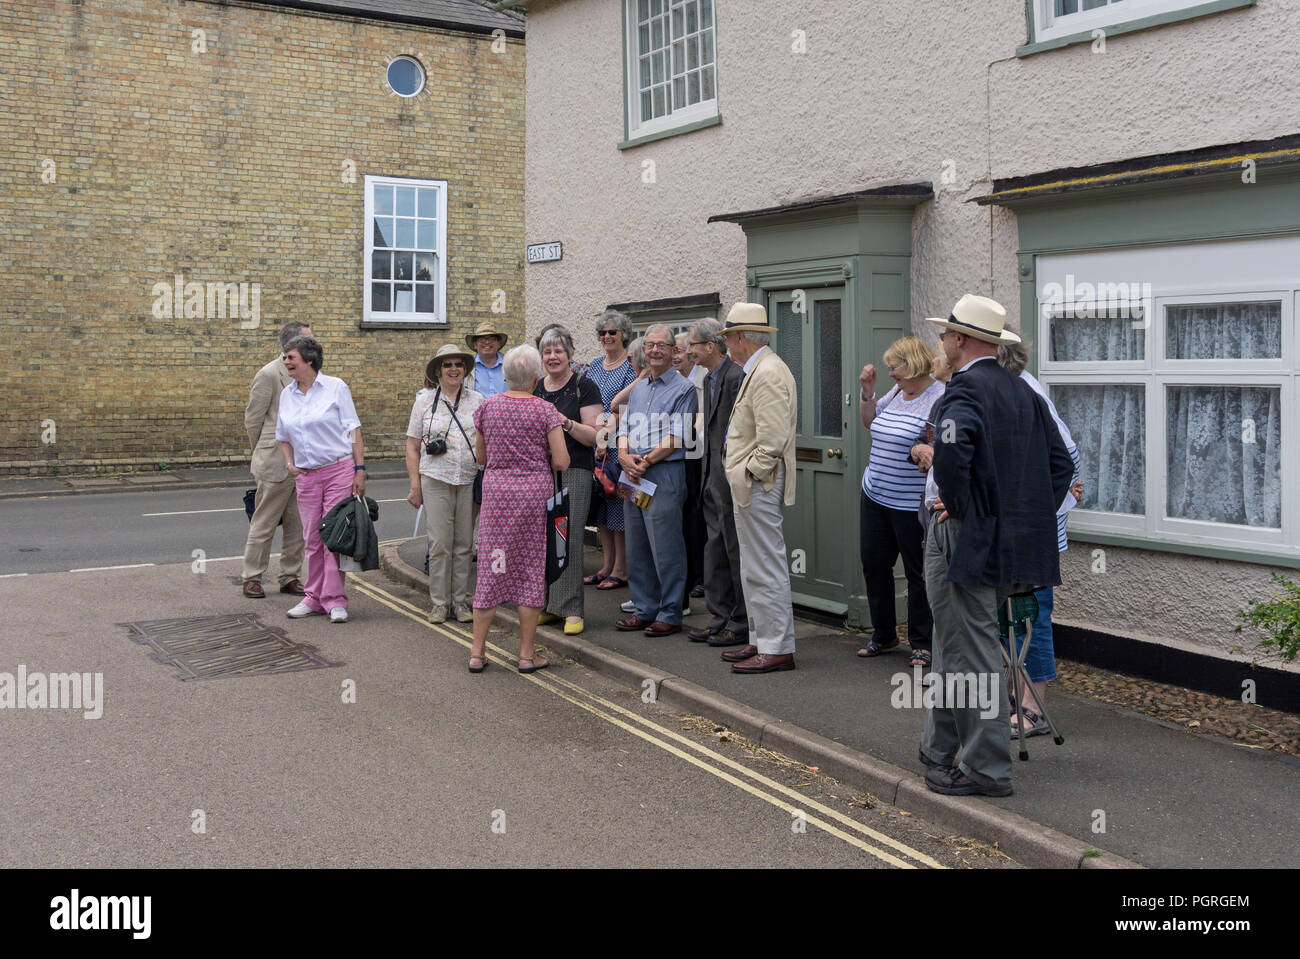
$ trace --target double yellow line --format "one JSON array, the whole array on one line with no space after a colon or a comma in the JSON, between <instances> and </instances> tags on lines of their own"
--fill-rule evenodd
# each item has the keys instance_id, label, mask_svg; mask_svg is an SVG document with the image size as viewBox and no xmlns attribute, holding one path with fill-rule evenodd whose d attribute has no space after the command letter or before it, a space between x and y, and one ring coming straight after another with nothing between
<instances>
[{"instance_id":1,"label":"double yellow line","mask_svg":"<svg viewBox=\"0 0 1300 959\"><path fill-rule=\"evenodd\" d=\"M900 868L947 868L918 850L873 829L676 732L589 691L555 673L535 673L520 677L601 719L791 815L799 814L811 825L880 860ZM472 645L469 634L449 626L429 624L424 611L382 588L353 575L348 584L376 602L468 648ZM490 642L485 649L488 660L512 670L515 664L513 656ZM876 846L861 837L873 840Z\"/></svg>"}]
</instances>

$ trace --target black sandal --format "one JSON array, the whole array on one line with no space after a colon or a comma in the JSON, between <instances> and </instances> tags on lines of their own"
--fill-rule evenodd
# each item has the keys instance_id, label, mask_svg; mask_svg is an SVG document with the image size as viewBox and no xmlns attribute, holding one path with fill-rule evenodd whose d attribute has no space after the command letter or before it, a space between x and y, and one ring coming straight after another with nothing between
<instances>
[{"instance_id":1,"label":"black sandal","mask_svg":"<svg viewBox=\"0 0 1300 959\"><path fill-rule=\"evenodd\" d=\"M857 655L860 657L874 657L899 646L899 641L896 637L891 644L882 645L874 639L869 642L866 646L858 650Z\"/></svg>"}]
</instances>

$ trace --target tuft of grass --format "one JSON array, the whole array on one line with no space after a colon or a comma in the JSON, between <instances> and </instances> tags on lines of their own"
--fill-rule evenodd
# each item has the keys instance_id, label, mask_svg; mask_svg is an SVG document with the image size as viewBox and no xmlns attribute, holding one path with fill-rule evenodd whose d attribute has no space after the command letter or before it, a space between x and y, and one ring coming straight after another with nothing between
<instances>
[{"instance_id":1,"label":"tuft of grass","mask_svg":"<svg viewBox=\"0 0 1300 959\"><path fill-rule=\"evenodd\" d=\"M1094 848L1087 848L1082 855L1086 858L1094 858L1099 857L1103 854L1102 851Z\"/></svg>"}]
</instances>

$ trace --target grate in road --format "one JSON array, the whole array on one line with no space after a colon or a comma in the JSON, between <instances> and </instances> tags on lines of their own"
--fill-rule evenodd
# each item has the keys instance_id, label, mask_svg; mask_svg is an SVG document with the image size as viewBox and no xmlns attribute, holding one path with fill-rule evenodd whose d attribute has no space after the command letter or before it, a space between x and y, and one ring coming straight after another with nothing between
<instances>
[{"instance_id":1,"label":"grate in road","mask_svg":"<svg viewBox=\"0 0 1300 959\"><path fill-rule=\"evenodd\" d=\"M182 681L244 676L267 675L345 665L326 660L313 645L292 643L281 630L263 625L256 614L231 615L159 620L117 624L128 629L133 640L150 648L154 661L177 667Z\"/></svg>"}]
</instances>

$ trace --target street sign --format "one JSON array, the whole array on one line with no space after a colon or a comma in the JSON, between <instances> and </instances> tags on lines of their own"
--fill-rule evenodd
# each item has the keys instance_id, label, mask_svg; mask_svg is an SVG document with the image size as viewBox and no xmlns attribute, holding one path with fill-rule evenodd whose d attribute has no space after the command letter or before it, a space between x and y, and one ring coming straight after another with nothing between
<instances>
[{"instance_id":1,"label":"street sign","mask_svg":"<svg viewBox=\"0 0 1300 959\"><path fill-rule=\"evenodd\" d=\"M558 241L527 245L527 263L535 263L557 261L562 260L562 243Z\"/></svg>"}]
</instances>

